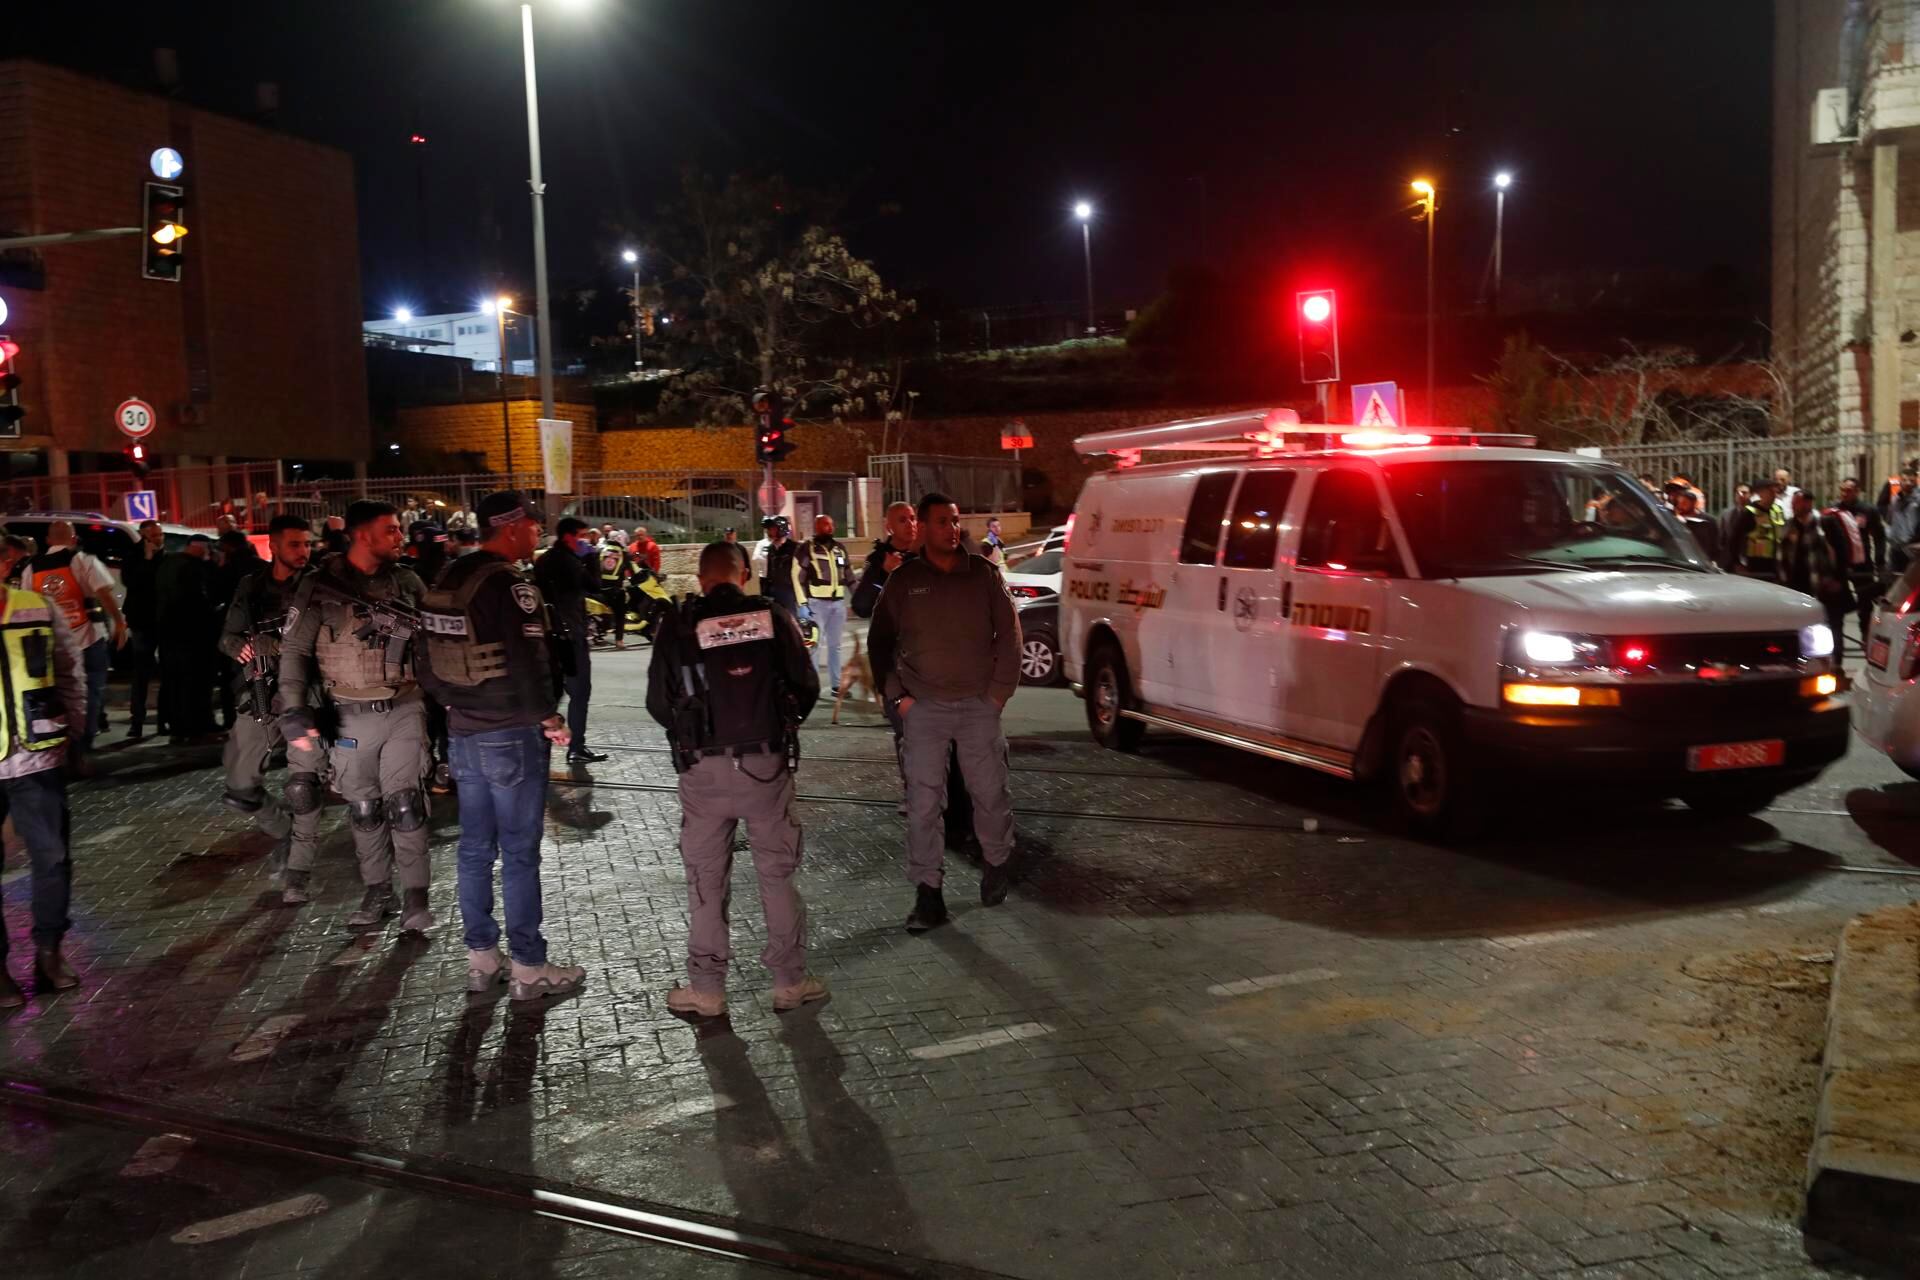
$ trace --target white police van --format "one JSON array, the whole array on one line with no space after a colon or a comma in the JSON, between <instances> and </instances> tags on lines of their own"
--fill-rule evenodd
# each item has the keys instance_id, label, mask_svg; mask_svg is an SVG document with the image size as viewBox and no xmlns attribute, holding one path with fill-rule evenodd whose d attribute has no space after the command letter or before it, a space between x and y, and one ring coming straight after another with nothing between
<instances>
[{"instance_id":1,"label":"white police van","mask_svg":"<svg viewBox=\"0 0 1920 1280\"><path fill-rule=\"evenodd\" d=\"M1086 703L1090 731L1103 745L1133 751L1148 726L1180 732L1347 778L1384 778L1409 826L1432 835L1471 829L1494 791L1533 776L1630 784L1713 813L1752 813L1845 753L1850 721L1831 634L1817 601L1775 585L1717 572L1680 524L1629 473L1602 459L1536 450L1530 437L1300 426L1294 413L1275 410L1098 433L1075 441L1082 455L1118 454L1121 467L1091 476L1078 499L1065 558L1060 627L1066 675ZM1186 460L1140 466L1144 451L1179 452Z\"/></svg>"}]
</instances>

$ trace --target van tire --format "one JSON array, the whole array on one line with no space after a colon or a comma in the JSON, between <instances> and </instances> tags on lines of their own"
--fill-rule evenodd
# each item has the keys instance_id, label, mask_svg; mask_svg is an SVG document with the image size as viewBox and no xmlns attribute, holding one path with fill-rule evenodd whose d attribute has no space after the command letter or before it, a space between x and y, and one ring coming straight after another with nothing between
<instances>
[{"instance_id":1,"label":"van tire","mask_svg":"<svg viewBox=\"0 0 1920 1280\"><path fill-rule=\"evenodd\" d=\"M1129 753L1137 751L1146 728L1143 722L1125 717L1121 712L1136 705L1125 661L1117 646L1109 641L1099 645L1088 658L1085 685L1085 706L1090 735L1103 747Z\"/></svg>"},{"instance_id":2,"label":"van tire","mask_svg":"<svg viewBox=\"0 0 1920 1280\"><path fill-rule=\"evenodd\" d=\"M1430 694L1416 694L1397 704L1390 720L1382 777L1392 793L1394 809L1402 825L1415 836L1444 841L1469 839L1482 831L1486 817L1480 781L1466 746L1457 705Z\"/></svg>"}]
</instances>

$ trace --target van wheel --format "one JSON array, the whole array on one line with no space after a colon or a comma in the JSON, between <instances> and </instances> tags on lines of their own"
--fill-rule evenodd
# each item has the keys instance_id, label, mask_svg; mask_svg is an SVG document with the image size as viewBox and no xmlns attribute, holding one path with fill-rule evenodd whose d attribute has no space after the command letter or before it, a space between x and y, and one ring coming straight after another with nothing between
<instances>
[{"instance_id":1,"label":"van wheel","mask_svg":"<svg viewBox=\"0 0 1920 1280\"><path fill-rule=\"evenodd\" d=\"M1135 704L1123 656L1111 643L1101 645L1089 658L1085 696L1086 714L1091 735L1101 746L1129 753L1137 750L1146 727L1142 722L1125 717L1121 712Z\"/></svg>"},{"instance_id":2,"label":"van wheel","mask_svg":"<svg viewBox=\"0 0 1920 1280\"><path fill-rule=\"evenodd\" d=\"M1457 709L1433 697L1416 697L1402 704L1393 716L1386 779L1393 792L1394 807L1404 826L1416 835L1438 839L1462 839L1476 834L1485 821L1478 783L1465 749Z\"/></svg>"}]
</instances>

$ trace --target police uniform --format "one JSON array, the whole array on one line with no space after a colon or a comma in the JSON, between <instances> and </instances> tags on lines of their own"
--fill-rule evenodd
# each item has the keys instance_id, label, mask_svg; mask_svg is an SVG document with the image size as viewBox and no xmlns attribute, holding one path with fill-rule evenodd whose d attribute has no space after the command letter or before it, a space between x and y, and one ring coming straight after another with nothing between
<instances>
[{"instance_id":1,"label":"police uniform","mask_svg":"<svg viewBox=\"0 0 1920 1280\"><path fill-rule=\"evenodd\" d=\"M370 576L356 570L346 555L334 555L299 583L284 635L279 676L282 727L289 744L289 768L295 776L317 774L320 760L296 744L316 722L306 702L314 665L339 721L330 756L337 789L345 797L366 898L347 923L355 926L373 924L394 911L393 880L407 893L404 928L425 929L433 923L425 899L430 876L427 798L421 784L429 765L424 696L415 680L410 652L397 653L377 635L361 638L367 603L396 605L412 613L425 589L414 571L397 564L384 564Z\"/></svg>"},{"instance_id":2,"label":"police uniform","mask_svg":"<svg viewBox=\"0 0 1920 1280\"><path fill-rule=\"evenodd\" d=\"M314 771L304 770L289 777L285 797L277 801L266 794L263 782L272 753L286 745L278 717L281 708L272 691L278 672L281 632L304 571L279 580L269 563L240 580L228 609L220 642L220 651L240 665L237 694L246 704L228 736L224 750L227 805L258 816L259 826L283 842L275 854L285 873L282 901L292 906L308 901L306 882L318 852L322 789ZM267 705L262 704L239 654L250 643L268 666Z\"/></svg>"},{"instance_id":3,"label":"police uniform","mask_svg":"<svg viewBox=\"0 0 1920 1280\"><path fill-rule=\"evenodd\" d=\"M739 820L747 823L768 937L761 960L773 973L777 1009L824 996L824 988L806 975L805 909L793 881L802 857L801 829L791 813L794 790L790 761L797 759L797 726L818 700L820 685L794 619L782 605L724 582L686 605L656 641L649 672L648 710L667 730L674 753L682 811L680 848L687 875L690 911L688 985L669 994L670 1009L715 1014L723 1007L725 977L730 955L728 912L733 833Z\"/></svg>"},{"instance_id":4,"label":"police uniform","mask_svg":"<svg viewBox=\"0 0 1920 1280\"><path fill-rule=\"evenodd\" d=\"M452 763L459 796L458 897L470 960L468 989L483 991L507 975L496 957L502 931L493 914L493 866L498 859L513 967L511 994L516 1000L560 993L578 985L584 970L547 965L547 943L541 932L540 851L552 748L544 726L558 723L556 691L550 670L546 605L536 587L508 560L483 548L454 562L423 598L420 675L423 685L448 708ZM517 494L499 494L482 500L482 518L534 519Z\"/></svg>"},{"instance_id":5,"label":"police uniform","mask_svg":"<svg viewBox=\"0 0 1920 1280\"><path fill-rule=\"evenodd\" d=\"M837 689L841 674L840 642L847 616L850 574L849 556L843 544L830 536L817 535L797 552L806 601L824 633L827 683Z\"/></svg>"},{"instance_id":6,"label":"police uniform","mask_svg":"<svg viewBox=\"0 0 1920 1280\"><path fill-rule=\"evenodd\" d=\"M71 871L67 834L69 819L62 767L71 726L86 716L87 694L82 655L84 642L59 609L39 593L8 587L0 591L0 663L6 677L0 691L0 820L9 816L27 848L31 870L31 928L38 990L71 988L79 982L61 955L62 940L69 926ZM0 1008L19 1006L25 999L5 968L9 931L0 920Z\"/></svg>"}]
</instances>

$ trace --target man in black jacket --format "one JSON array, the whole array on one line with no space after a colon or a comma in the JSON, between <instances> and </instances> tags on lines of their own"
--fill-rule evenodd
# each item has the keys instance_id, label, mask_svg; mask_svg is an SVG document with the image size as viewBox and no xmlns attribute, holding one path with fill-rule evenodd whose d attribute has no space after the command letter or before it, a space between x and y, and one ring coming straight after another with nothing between
<instances>
[{"instance_id":1,"label":"man in black jacket","mask_svg":"<svg viewBox=\"0 0 1920 1280\"><path fill-rule=\"evenodd\" d=\"M515 566L533 553L540 531L540 513L517 491L502 491L482 498L476 513L487 536L477 551L452 562L422 600L425 636L419 669L423 686L448 709L452 767L459 799L458 896L468 953L467 990L480 993L508 981L510 998L523 1001L573 991L584 980L584 968L549 963L542 927L540 856L551 744L568 742L568 731L556 710L543 599ZM501 929L493 914L493 866L498 861L512 963L499 951Z\"/></svg>"},{"instance_id":2,"label":"man in black jacket","mask_svg":"<svg viewBox=\"0 0 1920 1280\"><path fill-rule=\"evenodd\" d=\"M131 670L130 707L128 741L139 741L144 737L150 686L157 671L159 608L156 577L164 546L164 532L157 521L145 521L139 526L140 544L122 567L123 609L130 635L126 658ZM157 730L164 735L168 731L166 714L158 715Z\"/></svg>"},{"instance_id":3,"label":"man in black jacket","mask_svg":"<svg viewBox=\"0 0 1920 1280\"><path fill-rule=\"evenodd\" d=\"M606 760L606 754L590 751L586 735L592 683L586 604L588 596L598 591L597 572L592 547L581 537L589 526L577 517L563 517L556 526L556 542L536 561L534 575L539 590L554 611L556 624L565 632L572 670L564 676L569 736L568 764L588 764Z\"/></svg>"}]
</instances>

